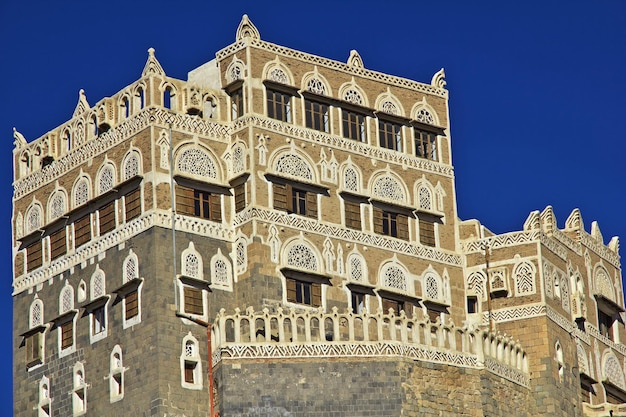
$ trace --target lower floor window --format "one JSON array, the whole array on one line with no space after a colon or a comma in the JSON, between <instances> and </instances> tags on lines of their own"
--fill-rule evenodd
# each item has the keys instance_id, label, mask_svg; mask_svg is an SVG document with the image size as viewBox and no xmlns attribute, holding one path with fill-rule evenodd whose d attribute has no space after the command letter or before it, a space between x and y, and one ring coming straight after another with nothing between
<instances>
[{"instance_id":1,"label":"lower floor window","mask_svg":"<svg viewBox=\"0 0 626 417\"><path fill-rule=\"evenodd\" d=\"M468 314L471 314L478 313L478 300L476 296L468 296L467 299L467 310Z\"/></svg>"},{"instance_id":2,"label":"lower floor window","mask_svg":"<svg viewBox=\"0 0 626 417\"><path fill-rule=\"evenodd\" d=\"M321 306L321 284L318 283L302 281L290 278L286 278L287 292L287 301L313 306Z\"/></svg>"},{"instance_id":3,"label":"lower floor window","mask_svg":"<svg viewBox=\"0 0 626 417\"><path fill-rule=\"evenodd\" d=\"M184 309L185 313L197 315L204 315L203 301L203 297L202 290L197 288L185 286L183 290L184 292Z\"/></svg>"},{"instance_id":4,"label":"lower floor window","mask_svg":"<svg viewBox=\"0 0 626 417\"><path fill-rule=\"evenodd\" d=\"M102 333L106 331L106 315L105 306L103 306L93 310L92 315L93 315L92 328L92 334L96 335Z\"/></svg>"},{"instance_id":5,"label":"lower floor window","mask_svg":"<svg viewBox=\"0 0 626 417\"><path fill-rule=\"evenodd\" d=\"M26 363L27 367L30 367L39 364L43 362L43 334L39 332L26 337L25 341L26 351Z\"/></svg>"},{"instance_id":6,"label":"lower floor window","mask_svg":"<svg viewBox=\"0 0 626 417\"><path fill-rule=\"evenodd\" d=\"M361 293L352 291L351 294L351 301L352 311L357 314L361 314L364 312L366 303L366 294Z\"/></svg>"},{"instance_id":7,"label":"lower floor window","mask_svg":"<svg viewBox=\"0 0 626 417\"><path fill-rule=\"evenodd\" d=\"M435 226L433 222L428 221L420 219L419 222L419 227L420 243L424 245L433 247L436 246L435 231Z\"/></svg>"},{"instance_id":8,"label":"lower floor window","mask_svg":"<svg viewBox=\"0 0 626 417\"><path fill-rule=\"evenodd\" d=\"M65 323L60 326L61 336L61 350L69 348L74 345L74 339L73 335L74 329L74 324L71 320Z\"/></svg>"}]
</instances>

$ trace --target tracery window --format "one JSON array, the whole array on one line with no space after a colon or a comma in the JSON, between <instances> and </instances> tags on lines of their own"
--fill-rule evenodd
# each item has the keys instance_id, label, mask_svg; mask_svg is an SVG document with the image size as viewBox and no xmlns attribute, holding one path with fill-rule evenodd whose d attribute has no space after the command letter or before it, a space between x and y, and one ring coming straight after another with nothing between
<instances>
[{"instance_id":1,"label":"tracery window","mask_svg":"<svg viewBox=\"0 0 626 417\"><path fill-rule=\"evenodd\" d=\"M360 188L359 181L359 177L355 169L349 167L345 169L344 174L344 190L349 191L358 192Z\"/></svg>"},{"instance_id":2,"label":"tracery window","mask_svg":"<svg viewBox=\"0 0 626 417\"><path fill-rule=\"evenodd\" d=\"M314 181L313 172L310 166L303 159L296 155L290 154L285 154L278 159L275 164L275 169L277 173L282 173L290 175L290 176L302 178L309 181Z\"/></svg>"},{"instance_id":3,"label":"tracery window","mask_svg":"<svg viewBox=\"0 0 626 417\"><path fill-rule=\"evenodd\" d=\"M311 78L307 83L307 90L315 94L324 95L326 95L326 88L324 84L320 79L316 78Z\"/></svg>"},{"instance_id":4,"label":"tracery window","mask_svg":"<svg viewBox=\"0 0 626 417\"><path fill-rule=\"evenodd\" d=\"M384 268L382 272L382 285L385 287L404 292L407 292L407 279L405 273L403 269L397 266L392 264L387 264Z\"/></svg>"},{"instance_id":5,"label":"tracery window","mask_svg":"<svg viewBox=\"0 0 626 417\"><path fill-rule=\"evenodd\" d=\"M39 390L37 410L38 412L38 417L48 417L52 416L51 403L50 386L50 382L48 378L44 375L41 379L39 383Z\"/></svg>"},{"instance_id":6,"label":"tracery window","mask_svg":"<svg viewBox=\"0 0 626 417\"><path fill-rule=\"evenodd\" d=\"M211 261L212 279L212 284L217 287L230 290L232 287L232 271L230 263L222 254L221 250L218 248L218 253L213 257Z\"/></svg>"},{"instance_id":7,"label":"tracery window","mask_svg":"<svg viewBox=\"0 0 626 417\"><path fill-rule=\"evenodd\" d=\"M66 202L65 195L61 190L57 190L50 199L49 206L48 208L50 221L54 220L62 216L66 211Z\"/></svg>"},{"instance_id":8,"label":"tracery window","mask_svg":"<svg viewBox=\"0 0 626 417\"><path fill-rule=\"evenodd\" d=\"M139 175L139 160L137 152L132 152L128 154L124 162L123 167L124 177L123 177L125 181L130 179L138 175Z\"/></svg>"},{"instance_id":9,"label":"tracery window","mask_svg":"<svg viewBox=\"0 0 626 417\"><path fill-rule=\"evenodd\" d=\"M373 195L388 200L396 201L402 203L406 201L405 193L403 187L398 180L390 176L382 176L376 180L373 186Z\"/></svg>"},{"instance_id":10,"label":"tracery window","mask_svg":"<svg viewBox=\"0 0 626 417\"><path fill-rule=\"evenodd\" d=\"M394 115L398 115L399 113L398 107L392 102L387 100L388 101L383 102L381 106L381 110L386 113L388 113Z\"/></svg>"},{"instance_id":11,"label":"tracery window","mask_svg":"<svg viewBox=\"0 0 626 417\"><path fill-rule=\"evenodd\" d=\"M418 190L419 208L422 209L430 211L432 210L432 194L430 190L425 186L421 186Z\"/></svg>"},{"instance_id":12,"label":"tracery window","mask_svg":"<svg viewBox=\"0 0 626 417\"><path fill-rule=\"evenodd\" d=\"M269 89L266 90L267 98L267 107L268 117L286 122L291 122L291 95L280 91Z\"/></svg>"},{"instance_id":13,"label":"tracery window","mask_svg":"<svg viewBox=\"0 0 626 417\"><path fill-rule=\"evenodd\" d=\"M177 170L181 173L186 173L204 178L215 179L217 178L217 169L211 157L205 152L196 148L191 148L184 150L178 158L177 165Z\"/></svg>"},{"instance_id":14,"label":"tracery window","mask_svg":"<svg viewBox=\"0 0 626 417\"><path fill-rule=\"evenodd\" d=\"M516 266L513 273L515 281L515 287L517 295L533 294L535 291L535 276L534 267L528 262L522 262Z\"/></svg>"},{"instance_id":15,"label":"tracery window","mask_svg":"<svg viewBox=\"0 0 626 417\"><path fill-rule=\"evenodd\" d=\"M273 68L269 73L268 79L269 79L275 82L283 84L289 84L289 80L286 74L282 69L278 68Z\"/></svg>"},{"instance_id":16,"label":"tracery window","mask_svg":"<svg viewBox=\"0 0 626 417\"><path fill-rule=\"evenodd\" d=\"M286 257L286 261L287 265L302 269L313 271L318 271L318 262L317 257L311 248L306 245L302 243L297 243L290 247L287 253Z\"/></svg>"},{"instance_id":17,"label":"tracery window","mask_svg":"<svg viewBox=\"0 0 626 417\"><path fill-rule=\"evenodd\" d=\"M430 124L434 124L434 119L432 115L429 111L424 108L422 108L417 111L416 118L416 120L422 123Z\"/></svg>"},{"instance_id":18,"label":"tracery window","mask_svg":"<svg viewBox=\"0 0 626 417\"><path fill-rule=\"evenodd\" d=\"M360 93L354 89L350 89L345 92L343 99L348 102L359 105L363 105L363 99Z\"/></svg>"},{"instance_id":19,"label":"tracery window","mask_svg":"<svg viewBox=\"0 0 626 417\"><path fill-rule=\"evenodd\" d=\"M98 194L100 195L112 189L114 184L114 171L113 167L109 164L108 164L102 168L99 175L98 182Z\"/></svg>"},{"instance_id":20,"label":"tracery window","mask_svg":"<svg viewBox=\"0 0 626 417\"><path fill-rule=\"evenodd\" d=\"M74 208L78 207L86 203L89 199L89 183L87 178L80 178L76 184L74 190Z\"/></svg>"},{"instance_id":21,"label":"tracery window","mask_svg":"<svg viewBox=\"0 0 626 417\"><path fill-rule=\"evenodd\" d=\"M355 254L351 254L348 259L349 271L349 280L356 282L366 282L366 275L365 266L363 258L359 255Z\"/></svg>"},{"instance_id":22,"label":"tracery window","mask_svg":"<svg viewBox=\"0 0 626 417\"><path fill-rule=\"evenodd\" d=\"M37 204L33 204L28 211L27 216L27 221L26 234L31 233L39 229L42 225L42 214L41 207Z\"/></svg>"}]
</instances>

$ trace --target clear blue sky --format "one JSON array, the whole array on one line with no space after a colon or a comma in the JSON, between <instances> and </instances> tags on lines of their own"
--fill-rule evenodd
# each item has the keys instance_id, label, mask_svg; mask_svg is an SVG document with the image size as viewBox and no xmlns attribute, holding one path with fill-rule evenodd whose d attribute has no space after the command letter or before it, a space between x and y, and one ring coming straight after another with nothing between
<instances>
[{"instance_id":1,"label":"clear blue sky","mask_svg":"<svg viewBox=\"0 0 626 417\"><path fill-rule=\"evenodd\" d=\"M138 79L151 46L169 76L185 79L188 71L215 57L213 53L232 42L242 14L247 13L264 40L345 62L352 48L359 51L367 68L425 82L441 67L445 67L450 98L451 132L460 218L478 218L489 228L499 233L520 229L529 212L553 205L560 228L573 208L580 208L588 231L593 220L598 220L606 242L615 234L626 239L625 205L626 163L622 155L626 148L626 1L602 1L395 1L318 1L313 2L215 1L176 2L158 0L90 2L86 1L32 1L0 0L0 74L3 86L0 101L0 147L5 160L0 166L0 195L5 196L0 207L0 261L6 273L0 287L0 352L8 359L11 347L11 241L10 236L13 126L30 141L39 137L70 118L82 87L91 105ZM5 404L11 399L11 364L6 360L0 362L0 403Z\"/></svg>"}]
</instances>

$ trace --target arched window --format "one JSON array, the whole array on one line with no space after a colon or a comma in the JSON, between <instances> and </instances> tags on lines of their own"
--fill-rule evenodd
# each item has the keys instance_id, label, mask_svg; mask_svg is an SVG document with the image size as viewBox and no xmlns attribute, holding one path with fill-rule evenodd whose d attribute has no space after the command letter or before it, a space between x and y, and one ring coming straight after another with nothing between
<instances>
[{"instance_id":1,"label":"arched window","mask_svg":"<svg viewBox=\"0 0 626 417\"><path fill-rule=\"evenodd\" d=\"M197 390L201 390L203 385L202 371L202 367L199 349L199 344L196 338L195 339L190 332L183 338L182 345L182 349L180 358L181 378L181 384L183 388Z\"/></svg>"},{"instance_id":2,"label":"arched window","mask_svg":"<svg viewBox=\"0 0 626 417\"><path fill-rule=\"evenodd\" d=\"M392 263L388 263L381 271L382 277L382 285L387 288L404 292L407 292L408 288L407 283L407 278L404 269Z\"/></svg>"},{"instance_id":3,"label":"arched window","mask_svg":"<svg viewBox=\"0 0 626 417\"><path fill-rule=\"evenodd\" d=\"M424 281L425 293L428 298L432 300L443 300L443 295L442 286L440 280L436 275L430 273L426 275Z\"/></svg>"},{"instance_id":4,"label":"arched window","mask_svg":"<svg viewBox=\"0 0 626 417\"><path fill-rule=\"evenodd\" d=\"M236 264L237 273L241 273L245 271L247 267L247 243L244 237L241 237L237 240L235 248Z\"/></svg>"},{"instance_id":5,"label":"arched window","mask_svg":"<svg viewBox=\"0 0 626 417\"><path fill-rule=\"evenodd\" d=\"M76 183L74 187L74 208L80 207L88 201L90 197L89 190L89 183L88 178L84 177L79 179Z\"/></svg>"},{"instance_id":6,"label":"arched window","mask_svg":"<svg viewBox=\"0 0 626 417\"><path fill-rule=\"evenodd\" d=\"M107 164L102 167L99 173L97 182L98 186L98 195L103 194L112 189L115 183L115 170L111 164Z\"/></svg>"},{"instance_id":7,"label":"arched window","mask_svg":"<svg viewBox=\"0 0 626 417\"><path fill-rule=\"evenodd\" d=\"M34 328L39 326L43 326L44 320L44 312L43 301L36 297L35 300L31 304L29 311L29 328Z\"/></svg>"},{"instance_id":8,"label":"arched window","mask_svg":"<svg viewBox=\"0 0 626 417\"><path fill-rule=\"evenodd\" d=\"M73 416L79 416L85 414L87 410L87 404L85 376L84 367L81 362L77 362L73 368L73 378L72 401Z\"/></svg>"},{"instance_id":9,"label":"arched window","mask_svg":"<svg viewBox=\"0 0 626 417\"><path fill-rule=\"evenodd\" d=\"M74 291L72 286L67 281L61 291L59 298L59 315L64 319L56 324L58 333L59 355L64 356L75 351L75 328L76 312L74 309Z\"/></svg>"},{"instance_id":10,"label":"arched window","mask_svg":"<svg viewBox=\"0 0 626 417\"><path fill-rule=\"evenodd\" d=\"M203 272L202 259L199 253L195 249L195 247L192 242L191 242L187 250L183 251L182 258L182 274L189 277L197 279L203 279Z\"/></svg>"},{"instance_id":11,"label":"arched window","mask_svg":"<svg viewBox=\"0 0 626 417\"><path fill-rule=\"evenodd\" d=\"M430 211L433 209L432 198L432 192L428 187L423 185L419 187L418 191L419 207L422 209Z\"/></svg>"},{"instance_id":12,"label":"arched window","mask_svg":"<svg viewBox=\"0 0 626 417\"><path fill-rule=\"evenodd\" d=\"M129 118L130 114L130 103L128 97L123 97L121 101L121 114L123 118Z\"/></svg>"},{"instance_id":13,"label":"arched window","mask_svg":"<svg viewBox=\"0 0 626 417\"><path fill-rule=\"evenodd\" d=\"M89 312L90 326L90 342L93 343L106 337L107 335L107 329L108 319L107 315L108 311L108 300L106 297L106 293L105 282L106 280L104 272L97 265L95 272L92 274L90 282L90 303L85 309Z\"/></svg>"},{"instance_id":14,"label":"arched window","mask_svg":"<svg viewBox=\"0 0 626 417\"><path fill-rule=\"evenodd\" d=\"M126 157L123 163L123 175L124 181L128 180L139 175L140 173L139 161L139 157L138 152L132 151Z\"/></svg>"},{"instance_id":15,"label":"arched window","mask_svg":"<svg viewBox=\"0 0 626 417\"><path fill-rule=\"evenodd\" d=\"M48 207L49 221L52 221L62 216L67 210L66 200L65 193L61 190L56 190L51 196L49 200Z\"/></svg>"},{"instance_id":16,"label":"arched window","mask_svg":"<svg viewBox=\"0 0 626 417\"><path fill-rule=\"evenodd\" d=\"M531 294L535 293L535 269L533 265L529 262L524 261L515 266L513 273L514 278L515 282L515 286L516 296Z\"/></svg>"},{"instance_id":17,"label":"arched window","mask_svg":"<svg viewBox=\"0 0 626 417\"><path fill-rule=\"evenodd\" d=\"M555 344L555 356L557 371L560 383L561 382L563 381L564 373L564 362L563 353L561 345L559 341L558 340Z\"/></svg>"},{"instance_id":18,"label":"arched window","mask_svg":"<svg viewBox=\"0 0 626 417\"><path fill-rule=\"evenodd\" d=\"M42 224L42 210L40 204L33 204L29 209L26 216L26 234L29 234L41 228Z\"/></svg>"},{"instance_id":19,"label":"arched window","mask_svg":"<svg viewBox=\"0 0 626 417\"><path fill-rule=\"evenodd\" d=\"M317 94L322 95L326 95L326 88L323 82L318 78L311 78L307 83L306 88L308 91Z\"/></svg>"},{"instance_id":20,"label":"arched window","mask_svg":"<svg viewBox=\"0 0 626 417\"><path fill-rule=\"evenodd\" d=\"M109 388L110 400L111 403L123 399L124 395L124 377L125 369L123 365L122 351L120 346L116 345L113 349L110 358Z\"/></svg>"},{"instance_id":21,"label":"arched window","mask_svg":"<svg viewBox=\"0 0 626 417\"><path fill-rule=\"evenodd\" d=\"M38 417L48 417L52 416L51 406L50 383L49 379L44 375L41 379L39 383L38 408L37 406L38 413Z\"/></svg>"},{"instance_id":22,"label":"arched window","mask_svg":"<svg viewBox=\"0 0 626 417\"><path fill-rule=\"evenodd\" d=\"M286 261L287 265L300 269L314 271L318 271L318 261L314 251L305 244L301 243L296 243L290 247L286 255Z\"/></svg>"},{"instance_id":23,"label":"arched window","mask_svg":"<svg viewBox=\"0 0 626 417\"><path fill-rule=\"evenodd\" d=\"M212 283L212 286L216 287L221 289L232 290L232 269L230 263L226 257L222 253L220 249L218 249L218 253L211 259Z\"/></svg>"},{"instance_id":24,"label":"arched window","mask_svg":"<svg viewBox=\"0 0 626 417\"><path fill-rule=\"evenodd\" d=\"M349 167L344 170L344 189L347 191L360 192L360 180L359 176L357 172L354 168Z\"/></svg>"},{"instance_id":25,"label":"arched window","mask_svg":"<svg viewBox=\"0 0 626 417\"><path fill-rule=\"evenodd\" d=\"M366 266L364 260L361 255L353 253L349 255L348 259L349 277L350 281L365 283L367 282L367 277Z\"/></svg>"},{"instance_id":26,"label":"arched window","mask_svg":"<svg viewBox=\"0 0 626 417\"><path fill-rule=\"evenodd\" d=\"M136 90L135 93L133 106L134 104L134 110L136 111L145 107L145 93L143 87L139 86Z\"/></svg>"},{"instance_id":27,"label":"arched window","mask_svg":"<svg viewBox=\"0 0 626 417\"><path fill-rule=\"evenodd\" d=\"M175 91L172 87L168 85L164 90L163 93L163 106L167 109L176 110L176 95Z\"/></svg>"},{"instance_id":28,"label":"arched window","mask_svg":"<svg viewBox=\"0 0 626 417\"><path fill-rule=\"evenodd\" d=\"M348 102L359 105L363 105L363 99L361 95L357 90L353 89L348 89L344 94L344 95L343 99Z\"/></svg>"}]
</instances>

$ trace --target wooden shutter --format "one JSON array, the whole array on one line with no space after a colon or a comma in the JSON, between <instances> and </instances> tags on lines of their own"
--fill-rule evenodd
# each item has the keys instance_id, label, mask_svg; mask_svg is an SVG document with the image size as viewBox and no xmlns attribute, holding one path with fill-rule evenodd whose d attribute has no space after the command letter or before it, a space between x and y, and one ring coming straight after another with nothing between
<instances>
[{"instance_id":1,"label":"wooden shutter","mask_svg":"<svg viewBox=\"0 0 626 417\"><path fill-rule=\"evenodd\" d=\"M316 194L312 192L307 192L306 195L306 216L308 217L317 219L318 211L318 207L317 201L318 199Z\"/></svg>"},{"instance_id":2,"label":"wooden shutter","mask_svg":"<svg viewBox=\"0 0 626 417\"><path fill-rule=\"evenodd\" d=\"M103 206L99 211L100 236L111 231L115 229L115 200Z\"/></svg>"},{"instance_id":3,"label":"wooden shutter","mask_svg":"<svg viewBox=\"0 0 626 417\"><path fill-rule=\"evenodd\" d=\"M88 242L91 238L91 224L90 215L88 214L81 218L74 223L74 243L75 249L82 245Z\"/></svg>"},{"instance_id":4,"label":"wooden shutter","mask_svg":"<svg viewBox=\"0 0 626 417\"><path fill-rule=\"evenodd\" d=\"M140 190L141 189L137 188L131 191L125 195L125 206L126 222L140 215L141 213L141 207Z\"/></svg>"},{"instance_id":5,"label":"wooden shutter","mask_svg":"<svg viewBox=\"0 0 626 417\"><path fill-rule=\"evenodd\" d=\"M405 215L401 214L397 214L396 219L397 237L401 239L408 240L409 238L408 221L408 217Z\"/></svg>"},{"instance_id":6,"label":"wooden shutter","mask_svg":"<svg viewBox=\"0 0 626 417\"><path fill-rule=\"evenodd\" d=\"M296 280L287 278L286 281L287 297L287 301L292 302L296 302L297 298L296 293Z\"/></svg>"},{"instance_id":7,"label":"wooden shutter","mask_svg":"<svg viewBox=\"0 0 626 417\"><path fill-rule=\"evenodd\" d=\"M273 200L274 209L288 211L288 209L291 205L291 194L287 195L287 186L284 184L273 183Z\"/></svg>"},{"instance_id":8,"label":"wooden shutter","mask_svg":"<svg viewBox=\"0 0 626 417\"><path fill-rule=\"evenodd\" d=\"M188 383L193 384L195 383L194 378L194 373L197 363L193 362L185 361L184 366L184 374L185 382Z\"/></svg>"},{"instance_id":9,"label":"wooden shutter","mask_svg":"<svg viewBox=\"0 0 626 417\"><path fill-rule=\"evenodd\" d=\"M194 197L194 191L193 189L181 186L176 186L176 209L179 214L194 216L196 216Z\"/></svg>"},{"instance_id":10,"label":"wooden shutter","mask_svg":"<svg viewBox=\"0 0 626 417\"><path fill-rule=\"evenodd\" d=\"M209 194L210 215L208 219L218 222L222 222L221 209L221 194Z\"/></svg>"},{"instance_id":11,"label":"wooden shutter","mask_svg":"<svg viewBox=\"0 0 626 417\"><path fill-rule=\"evenodd\" d=\"M42 333L36 333L31 335L26 338L26 365L29 367L36 364L41 363L41 339Z\"/></svg>"},{"instance_id":12,"label":"wooden shutter","mask_svg":"<svg viewBox=\"0 0 626 417\"><path fill-rule=\"evenodd\" d=\"M64 349L71 347L73 344L73 320L70 320L70 321L66 323L61 326L61 348Z\"/></svg>"},{"instance_id":13,"label":"wooden shutter","mask_svg":"<svg viewBox=\"0 0 626 417\"><path fill-rule=\"evenodd\" d=\"M184 309L186 313L199 315L203 315L204 311L203 307L203 303L202 290L192 287L184 287Z\"/></svg>"},{"instance_id":14,"label":"wooden shutter","mask_svg":"<svg viewBox=\"0 0 626 417\"><path fill-rule=\"evenodd\" d=\"M42 241L40 240L27 247L26 251L27 253L27 273L41 266L43 261L42 254Z\"/></svg>"},{"instance_id":15,"label":"wooden shutter","mask_svg":"<svg viewBox=\"0 0 626 417\"><path fill-rule=\"evenodd\" d=\"M312 283L311 286L311 305L314 306L321 306L321 284L319 283Z\"/></svg>"},{"instance_id":16,"label":"wooden shutter","mask_svg":"<svg viewBox=\"0 0 626 417\"><path fill-rule=\"evenodd\" d=\"M245 183L243 183L234 187L235 201L235 212L239 212L243 210L245 208L246 204Z\"/></svg>"},{"instance_id":17,"label":"wooden shutter","mask_svg":"<svg viewBox=\"0 0 626 417\"><path fill-rule=\"evenodd\" d=\"M361 230L361 221L360 204L352 201L344 200L345 220L346 227L353 228L351 229Z\"/></svg>"},{"instance_id":18,"label":"wooden shutter","mask_svg":"<svg viewBox=\"0 0 626 417\"><path fill-rule=\"evenodd\" d=\"M383 234L383 210L377 207L373 207L373 216L374 228L374 232L378 234Z\"/></svg>"},{"instance_id":19,"label":"wooden shutter","mask_svg":"<svg viewBox=\"0 0 626 417\"><path fill-rule=\"evenodd\" d=\"M67 249L66 236L66 228L62 227L61 229L54 233L50 235L51 255L51 261L65 254Z\"/></svg>"},{"instance_id":20,"label":"wooden shutter","mask_svg":"<svg viewBox=\"0 0 626 417\"><path fill-rule=\"evenodd\" d=\"M435 229L434 223L419 219L419 224L420 242L421 244L434 247L436 245L435 232L434 227Z\"/></svg>"},{"instance_id":21,"label":"wooden shutter","mask_svg":"<svg viewBox=\"0 0 626 417\"><path fill-rule=\"evenodd\" d=\"M138 289L128 293L125 297L125 319L127 320L134 317L138 315Z\"/></svg>"}]
</instances>

